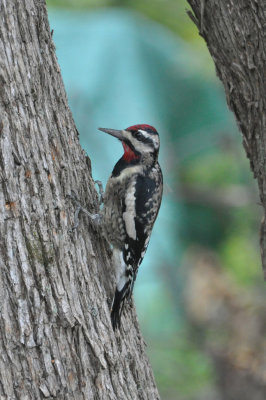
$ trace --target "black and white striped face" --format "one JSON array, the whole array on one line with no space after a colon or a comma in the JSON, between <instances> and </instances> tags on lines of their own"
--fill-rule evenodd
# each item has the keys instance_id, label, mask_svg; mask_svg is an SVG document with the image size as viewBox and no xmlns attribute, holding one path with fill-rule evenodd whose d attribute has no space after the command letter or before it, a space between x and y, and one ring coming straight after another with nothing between
<instances>
[{"instance_id":1,"label":"black and white striped face","mask_svg":"<svg viewBox=\"0 0 266 400\"><path fill-rule=\"evenodd\" d=\"M158 153L160 145L160 142L158 133L154 127L147 125L136 125L130 127L123 131L124 135L124 140L132 149L134 151L141 154L148 153Z\"/></svg>"},{"instance_id":2,"label":"black and white striped face","mask_svg":"<svg viewBox=\"0 0 266 400\"><path fill-rule=\"evenodd\" d=\"M142 124L131 126L124 130L116 130L112 129L100 128L98 129L109 134L117 138L122 142L125 152L124 159L130 162L132 160L138 158L142 155L148 154L152 154L156 159L158 154L160 145L159 135L155 128L149 125Z\"/></svg>"}]
</instances>

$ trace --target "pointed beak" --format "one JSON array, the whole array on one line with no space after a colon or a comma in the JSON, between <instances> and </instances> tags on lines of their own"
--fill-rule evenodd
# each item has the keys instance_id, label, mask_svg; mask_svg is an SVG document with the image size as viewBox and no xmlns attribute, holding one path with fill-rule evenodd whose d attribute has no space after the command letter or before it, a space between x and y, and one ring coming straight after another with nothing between
<instances>
[{"instance_id":1,"label":"pointed beak","mask_svg":"<svg viewBox=\"0 0 266 400\"><path fill-rule=\"evenodd\" d=\"M123 134L123 130L108 129L104 128L98 128L99 130L109 134L113 136L122 141L123 141L124 137Z\"/></svg>"}]
</instances>

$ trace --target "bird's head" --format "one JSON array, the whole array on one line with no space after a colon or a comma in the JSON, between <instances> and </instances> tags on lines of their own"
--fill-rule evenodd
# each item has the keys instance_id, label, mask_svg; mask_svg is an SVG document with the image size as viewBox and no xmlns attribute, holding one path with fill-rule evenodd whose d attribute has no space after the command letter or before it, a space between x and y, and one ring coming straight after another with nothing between
<instances>
[{"instance_id":1,"label":"bird's head","mask_svg":"<svg viewBox=\"0 0 266 400\"><path fill-rule=\"evenodd\" d=\"M115 137L121 141L124 149L123 159L129 163L135 160L139 159L145 161L151 160L155 161L157 160L160 144L159 135L155 128L149 125L143 124L139 124L128 127L124 130L118 130L112 129L100 128L98 129L109 134Z\"/></svg>"}]
</instances>

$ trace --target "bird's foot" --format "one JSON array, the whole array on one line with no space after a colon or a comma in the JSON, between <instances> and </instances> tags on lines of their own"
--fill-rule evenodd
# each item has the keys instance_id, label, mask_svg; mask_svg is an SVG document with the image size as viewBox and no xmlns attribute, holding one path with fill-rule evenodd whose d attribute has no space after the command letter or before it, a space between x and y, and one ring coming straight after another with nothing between
<instances>
[{"instance_id":1,"label":"bird's foot","mask_svg":"<svg viewBox=\"0 0 266 400\"><path fill-rule=\"evenodd\" d=\"M101 205L104 201L104 191L102 182L99 180L95 180L94 183L98 185L99 193L100 197L99 195L99 205Z\"/></svg>"},{"instance_id":2,"label":"bird's foot","mask_svg":"<svg viewBox=\"0 0 266 400\"><path fill-rule=\"evenodd\" d=\"M93 223L97 226L101 224L101 219L102 219L100 214L93 214L91 213L83 207L79 201L75 192L73 191L71 191L71 194L66 195L75 203L77 207L75 211L74 218L74 224L72 228L70 230L71 232L76 229L79 225L79 214L81 211L91 218L90 219L94 222Z\"/></svg>"}]
</instances>

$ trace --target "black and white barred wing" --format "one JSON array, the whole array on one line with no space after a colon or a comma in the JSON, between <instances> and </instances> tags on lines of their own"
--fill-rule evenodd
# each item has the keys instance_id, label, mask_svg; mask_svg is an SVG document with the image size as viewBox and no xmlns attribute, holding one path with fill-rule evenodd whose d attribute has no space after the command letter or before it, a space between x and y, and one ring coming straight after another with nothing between
<instances>
[{"instance_id":1,"label":"black and white barred wing","mask_svg":"<svg viewBox=\"0 0 266 400\"><path fill-rule=\"evenodd\" d=\"M134 205L131 206L131 200L125 199L125 210L123 214L125 222L126 234L125 246L123 254L125 263L132 268L133 280L134 281L137 270L142 261L149 243L150 238L153 225L157 216L161 199L161 194L155 180L151 179L150 177L138 176L132 192Z\"/></svg>"},{"instance_id":2,"label":"black and white barred wing","mask_svg":"<svg viewBox=\"0 0 266 400\"><path fill-rule=\"evenodd\" d=\"M138 268L142 261L149 243L150 238L153 225L156 219L160 206L162 194L161 186L157 180L152 177L138 175L130 180L125 197L122 201L123 218L125 230L125 238L124 247L122 252L123 264L117 282L117 287L113 304L112 313L111 315L114 328L120 323L120 317L123 307L125 299L131 296Z\"/></svg>"}]
</instances>

